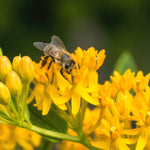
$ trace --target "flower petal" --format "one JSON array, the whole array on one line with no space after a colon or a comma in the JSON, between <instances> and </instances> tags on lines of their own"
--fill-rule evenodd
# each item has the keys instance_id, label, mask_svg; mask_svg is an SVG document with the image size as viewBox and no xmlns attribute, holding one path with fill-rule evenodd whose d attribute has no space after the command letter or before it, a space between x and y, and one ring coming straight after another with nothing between
<instances>
[{"instance_id":1,"label":"flower petal","mask_svg":"<svg viewBox=\"0 0 150 150\"><path fill-rule=\"evenodd\" d=\"M71 102L72 108L72 114L76 115L78 113L80 106L80 97L81 99L80 95L76 90L75 88L72 93L72 98Z\"/></svg>"},{"instance_id":2,"label":"flower petal","mask_svg":"<svg viewBox=\"0 0 150 150\"><path fill-rule=\"evenodd\" d=\"M98 99L94 98L88 94L90 93L86 92L88 91L87 88L79 88L79 90L77 91L79 91L82 98L88 102L94 105L98 105L99 104Z\"/></svg>"},{"instance_id":3,"label":"flower petal","mask_svg":"<svg viewBox=\"0 0 150 150\"><path fill-rule=\"evenodd\" d=\"M143 150L146 145L148 141L148 129L146 128L144 128L141 133L141 136L139 138L137 142L136 149L137 150Z\"/></svg>"},{"instance_id":4,"label":"flower petal","mask_svg":"<svg viewBox=\"0 0 150 150\"><path fill-rule=\"evenodd\" d=\"M51 105L51 99L50 99L46 97L43 99L43 104L42 115L47 115L50 109Z\"/></svg>"}]
</instances>

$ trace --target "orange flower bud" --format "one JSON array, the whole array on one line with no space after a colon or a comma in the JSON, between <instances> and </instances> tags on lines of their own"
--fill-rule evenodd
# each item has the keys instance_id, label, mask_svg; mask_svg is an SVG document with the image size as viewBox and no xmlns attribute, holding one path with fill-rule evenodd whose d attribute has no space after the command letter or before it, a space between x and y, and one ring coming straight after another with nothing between
<instances>
[{"instance_id":1,"label":"orange flower bud","mask_svg":"<svg viewBox=\"0 0 150 150\"><path fill-rule=\"evenodd\" d=\"M10 91L9 90L7 86L1 82L0 83L0 104L7 105L11 99Z\"/></svg>"},{"instance_id":2,"label":"orange flower bud","mask_svg":"<svg viewBox=\"0 0 150 150\"><path fill-rule=\"evenodd\" d=\"M0 56L0 81L3 81L4 82L6 78L6 76L8 73L8 72L12 70L11 62L9 60L6 56Z\"/></svg>"},{"instance_id":3,"label":"orange flower bud","mask_svg":"<svg viewBox=\"0 0 150 150\"><path fill-rule=\"evenodd\" d=\"M27 82L31 82L32 78L33 80L34 74L34 67L31 59L29 58L31 57L25 56L23 58L22 56L19 66L19 73L23 81Z\"/></svg>"},{"instance_id":4,"label":"orange flower bud","mask_svg":"<svg viewBox=\"0 0 150 150\"><path fill-rule=\"evenodd\" d=\"M12 64L13 70L18 73L19 73L19 65L21 60L21 56L17 56L15 57L14 58Z\"/></svg>"},{"instance_id":5,"label":"orange flower bud","mask_svg":"<svg viewBox=\"0 0 150 150\"><path fill-rule=\"evenodd\" d=\"M7 76L6 79L6 84L10 91L13 96L15 96L21 93L22 85L21 80L19 76L16 72L12 71L10 71Z\"/></svg>"}]
</instances>

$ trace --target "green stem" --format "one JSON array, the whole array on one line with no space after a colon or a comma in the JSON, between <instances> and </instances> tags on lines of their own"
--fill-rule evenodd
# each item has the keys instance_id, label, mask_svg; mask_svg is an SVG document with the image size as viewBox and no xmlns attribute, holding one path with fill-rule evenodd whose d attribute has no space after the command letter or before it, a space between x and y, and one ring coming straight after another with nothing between
<instances>
[{"instance_id":1,"label":"green stem","mask_svg":"<svg viewBox=\"0 0 150 150\"><path fill-rule=\"evenodd\" d=\"M80 138L78 136L74 136L66 134L53 131L52 131L45 129L32 125L28 126L30 125L24 124L23 123L23 127L27 128L28 129L38 133L46 136L55 138L60 139L67 140L75 142L80 142Z\"/></svg>"},{"instance_id":2,"label":"green stem","mask_svg":"<svg viewBox=\"0 0 150 150\"><path fill-rule=\"evenodd\" d=\"M23 124L23 128L24 127L28 129L38 133L46 136L55 138L60 139L71 141L83 144L85 146L91 150L100 150L100 149L95 147L91 145L89 140L84 136L81 137L81 138L78 136L74 136L70 135L57 132L48 130L47 129L43 129L39 127L32 125L29 126L28 124Z\"/></svg>"},{"instance_id":3,"label":"green stem","mask_svg":"<svg viewBox=\"0 0 150 150\"><path fill-rule=\"evenodd\" d=\"M15 123L1 117L0 118L0 123L12 125L17 125Z\"/></svg>"},{"instance_id":4,"label":"green stem","mask_svg":"<svg viewBox=\"0 0 150 150\"><path fill-rule=\"evenodd\" d=\"M60 110L60 113L64 119L72 125L74 124L74 123L70 117L67 113L68 112L66 112L62 110Z\"/></svg>"},{"instance_id":5,"label":"green stem","mask_svg":"<svg viewBox=\"0 0 150 150\"><path fill-rule=\"evenodd\" d=\"M17 104L17 108L19 116L20 119L21 115L20 104L19 94L17 94L16 97Z\"/></svg>"},{"instance_id":6,"label":"green stem","mask_svg":"<svg viewBox=\"0 0 150 150\"><path fill-rule=\"evenodd\" d=\"M14 114L16 118L19 118L19 115L16 109L12 100L11 99L9 106L7 106L7 108L10 114L11 116L11 111L10 113L9 109L11 109ZM9 108L9 107L10 107L11 108Z\"/></svg>"},{"instance_id":7,"label":"green stem","mask_svg":"<svg viewBox=\"0 0 150 150\"><path fill-rule=\"evenodd\" d=\"M81 140L80 143L86 147L90 149L88 150L101 150L101 149L96 147L92 145L91 145L90 141L83 132L81 128L81 131L80 128L77 132L79 136L80 138L81 136Z\"/></svg>"},{"instance_id":8,"label":"green stem","mask_svg":"<svg viewBox=\"0 0 150 150\"><path fill-rule=\"evenodd\" d=\"M85 112L87 107L87 102L86 101L82 99L81 108L80 118L81 120L81 124L83 124Z\"/></svg>"},{"instance_id":9,"label":"green stem","mask_svg":"<svg viewBox=\"0 0 150 150\"><path fill-rule=\"evenodd\" d=\"M22 107L21 118L22 122L25 118L25 113L27 106L27 100L29 88L29 83L24 83L23 85L23 89L22 102Z\"/></svg>"}]
</instances>

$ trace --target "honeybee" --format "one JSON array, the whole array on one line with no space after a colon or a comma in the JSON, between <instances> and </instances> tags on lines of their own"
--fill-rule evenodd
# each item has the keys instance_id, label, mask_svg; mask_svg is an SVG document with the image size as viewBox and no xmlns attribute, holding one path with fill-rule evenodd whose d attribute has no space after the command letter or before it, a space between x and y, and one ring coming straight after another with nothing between
<instances>
[{"instance_id":1,"label":"honeybee","mask_svg":"<svg viewBox=\"0 0 150 150\"><path fill-rule=\"evenodd\" d=\"M33 44L37 49L41 50L45 54L44 59L42 62L42 66L40 67L42 67L46 64L49 57L53 58L52 59L52 60L49 64L48 69L49 69L52 63L53 62L63 67L60 70L61 73L64 77L63 72L64 69L68 74L72 74L70 73L73 71L71 70L76 68L75 66L75 62L70 54L66 49L63 42L62 41L58 36L54 35L53 35L51 39L51 42L49 43L38 42L34 42Z\"/></svg>"}]
</instances>

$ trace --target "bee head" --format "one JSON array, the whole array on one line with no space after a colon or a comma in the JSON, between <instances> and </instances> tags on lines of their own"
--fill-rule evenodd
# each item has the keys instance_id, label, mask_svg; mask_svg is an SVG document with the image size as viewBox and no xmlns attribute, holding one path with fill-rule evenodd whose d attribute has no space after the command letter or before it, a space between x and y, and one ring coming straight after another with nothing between
<instances>
[{"instance_id":1,"label":"bee head","mask_svg":"<svg viewBox=\"0 0 150 150\"><path fill-rule=\"evenodd\" d=\"M74 60L72 60L68 62L63 65L63 69L69 74L71 73L72 69L76 68L75 67L75 63Z\"/></svg>"}]
</instances>

